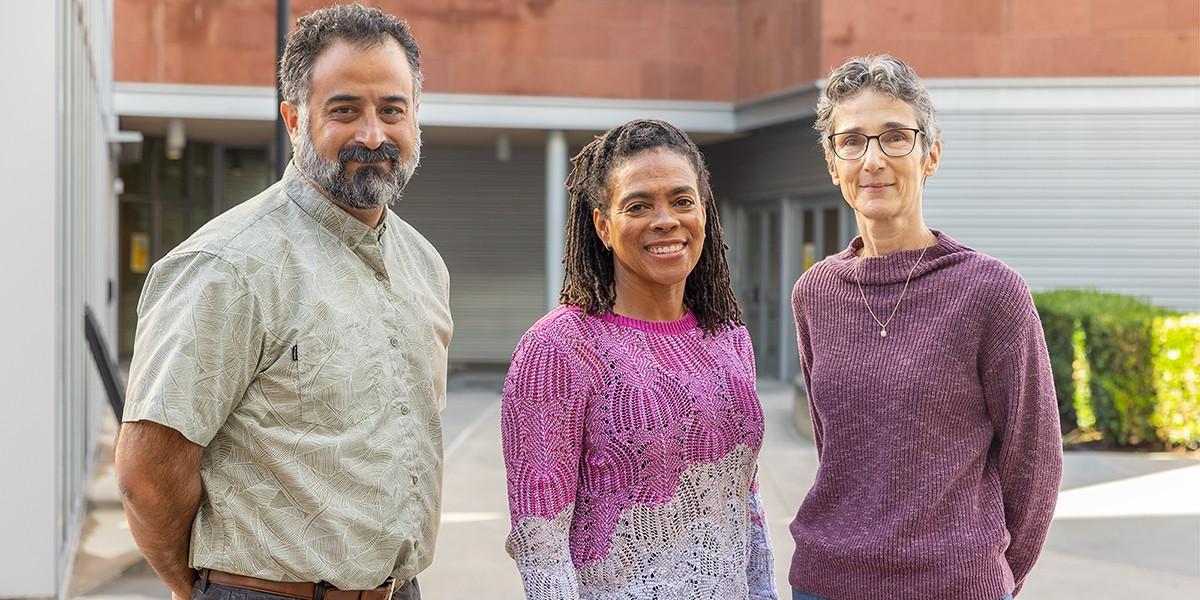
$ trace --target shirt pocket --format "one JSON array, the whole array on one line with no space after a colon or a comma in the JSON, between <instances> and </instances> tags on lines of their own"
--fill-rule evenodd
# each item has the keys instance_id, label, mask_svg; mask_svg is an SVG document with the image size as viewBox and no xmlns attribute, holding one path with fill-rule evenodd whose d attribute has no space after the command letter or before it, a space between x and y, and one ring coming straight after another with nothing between
<instances>
[{"instance_id":1,"label":"shirt pocket","mask_svg":"<svg viewBox=\"0 0 1200 600\"><path fill-rule=\"evenodd\" d=\"M377 357L357 339L348 339L345 335L332 338L306 336L295 342L291 349L292 368L300 409L300 420L305 423L341 430L355 426L381 409L380 380Z\"/></svg>"}]
</instances>

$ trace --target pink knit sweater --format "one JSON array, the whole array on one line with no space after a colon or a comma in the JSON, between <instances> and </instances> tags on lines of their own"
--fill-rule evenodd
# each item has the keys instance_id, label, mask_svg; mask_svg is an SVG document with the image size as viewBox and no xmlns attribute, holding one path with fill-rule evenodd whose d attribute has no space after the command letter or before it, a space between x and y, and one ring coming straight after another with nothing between
<instances>
[{"instance_id":1,"label":"pink knit sweater","mask_svg":"<svg viewBox=\"0 0 1200 600\"><path fill-rule=\"evenodd\" d=\"M503 393L502 426L512 526L506 548L516 561L529 599L615 598L668 600L774 598L771 552L755 478L756 460L763 436L763 414L756 395L753 353L747 331L740 326L706 337L690 313L677 322L648 322L612 315L590 317L577 308L563 306L549 313L527 332L515 350Z\"/></svg>"},{"instance_id":2,"label":"pink knit sweater","mask_svg":"<svg viewBox=\"0 0 1200 600\"><path fill-rule=\"evenodd\" d=\"M894 307L920 250L860 259L853 254L863 246L860 237L847 249L816 264L796 284L793 297L799 344L820 459L815 481L790 528L797 544L789 576L792 586L806 593L839 600L995 600L1020 588L1040 552L1054 510L1061 473L1061 442L1057 406L1042 329L1024 280L1008 267L937 232L937 244L928 249L884 338L868 312L856 282L856 268L867 300L883 319Z\"/></svg>"}]
</instances>

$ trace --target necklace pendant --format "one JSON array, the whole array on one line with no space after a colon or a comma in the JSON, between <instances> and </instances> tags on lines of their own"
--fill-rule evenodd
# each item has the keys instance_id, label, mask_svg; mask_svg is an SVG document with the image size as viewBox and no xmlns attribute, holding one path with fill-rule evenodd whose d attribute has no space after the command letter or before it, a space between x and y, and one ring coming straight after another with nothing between
<instances>
[{"instance_id":1,"label":"necklace pendant","mask_svg":"<svg viewBox=\"0 0 1200 600\"><path fill-rule=\"evenodd\" d=\"M888 334L886 329L881 329L880 333L880 337L882 338L886 338Z\"/></svg>"}]
</instances>

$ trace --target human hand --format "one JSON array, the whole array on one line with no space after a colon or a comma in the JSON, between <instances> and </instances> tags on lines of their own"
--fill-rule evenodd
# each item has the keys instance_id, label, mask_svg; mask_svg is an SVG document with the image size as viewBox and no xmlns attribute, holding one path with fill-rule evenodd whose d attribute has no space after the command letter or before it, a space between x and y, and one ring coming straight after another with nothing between
<instances>
[{"instance_id":1,"label":"human hand","mask_svg":"<svg viewBox=\"0 0 1200 600\"><path fill-rule=\"evenodd\" d=\"M172 594L172 600L191 600L192 594L190 592L185 596L173 591Z\"/></svg>"},{"instance_id":2,"label":"human hand","mask_svg":"<svg viewBox=\"0 0 1200 600\"><path fill-rule=\"evenodd\" d=\"M172 600L191 600L195 590L196 579L193 577L183 581L174 582L170 587L172 591Z\"/></svg>"}]
</instances>

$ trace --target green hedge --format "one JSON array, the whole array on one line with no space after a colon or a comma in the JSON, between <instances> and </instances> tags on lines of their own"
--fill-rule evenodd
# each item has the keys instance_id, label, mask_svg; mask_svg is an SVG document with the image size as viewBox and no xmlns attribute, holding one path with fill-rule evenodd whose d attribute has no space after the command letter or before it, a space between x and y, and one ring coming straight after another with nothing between
<instances>
[{"instance_id":1,"label":"green hedge","mask_svg":"<svg viewBox=\"0 0 1200 600\"><path fill-rule=\"evenodd\" d=\"M1096 418L1096 423L1104 438L1121 445L1128 445L1154 441L1156 437L1152 419L1155 407L1153 359L1153 319L1155 315L1139 306L1111 306L1111 311L1100 310L1084 316L1081 321L1085 337L1085 353L1090 372L1090 384L1091 406Z\"/></svg>"},{"instance_id":2,"label":"green hedge","mask_svg":"<svg viewBox=\"0 0 1200 600\"><path fill-rule=\"evenodd\" d=\"M1200 447L1200 314L1174 317L1162 317L1155 319L1153 336L1154 346L1153 368L1156 375L1154 385L1157 404L1153 420L1160 439L1170 445L1194 448Z\"/></svg>"},{"instance_id":3,"label":"green hedge","mask_svg":"<svg viewBox=\"0 0 1200 600\"><path fill-rule=\"evenodd\" d=\"M1034 295L1046 336L1064 431L1095 428L1110 442L1120 445L1156 442L1193 447L1200 445L1200 401L1197 397L1200 374L1200 316L1180 316L1126 296L1083 290L1062 290Z\"/></svg>"},{"instance_id":4,"label":"green hedge","mask_svg":"<svg viewBox=\"0 0 1200 600\"><path fill-rule=\"evenodd\" d=\"M1075 371L1073 364L1075 358L1073 341L1079 325L1077 292L1063 291L1034 294L1034 301L1040 317L1049 353L1063 434L1076 429L1079 425L1075 408L1076 384L1074 380Z\"/></svg>"}]
</instances>

